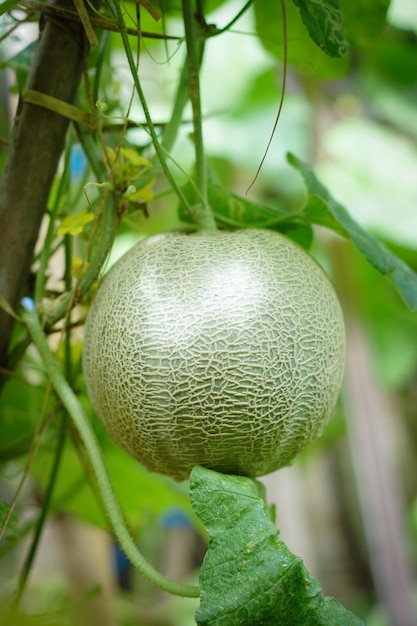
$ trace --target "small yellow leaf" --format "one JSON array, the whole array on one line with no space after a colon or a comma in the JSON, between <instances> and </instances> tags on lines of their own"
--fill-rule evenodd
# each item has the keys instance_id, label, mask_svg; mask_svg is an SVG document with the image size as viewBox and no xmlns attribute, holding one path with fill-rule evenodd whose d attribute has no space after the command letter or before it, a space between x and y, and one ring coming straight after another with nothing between
<instances>
[{"instance_id":1,"label":"small yellow leaf","mask_svg":"<svg viewBox=\"0 0 417 626\"><path fill-rule=\"evenodd\" d=\"M79 279L85 270L87 266L87 262L79 257L74 255L73 254L71 261L71 265L72 275L77 279Z\"/></svg>"},{"instance_id":2,"label":"small yellow leaf","mask_svg":"<svg viewBox=\"0 0 417 626\"><path fill-rule=\"evenodd\" d=\"M83 230L85 225L89 223L94 220L94 216L91 212L85 211L81 211L78 215L72 216L68 216L63 219L57 231L58 235L66 235L64 234L76 235L80 234Z\"/></svg>"},{"instance_id":3,"label":"small yellow leaf","mask_svg":"<svg viewBox=\"0 0 417 626\"><path fill-rule=\"evenodd\" d=\"M151 162L132 149L126 148L121 148L121 152L123 156L128 162L131 165L146 167L147 168L152 166Z\"/></svg>"},{"instance_id":4,"label":"small yellow leaf","mask_svg":"<svg viewBox=\"0 0 417 626\"><path fill-rule=\"evenodd\" d=\"M155 179L153 179L145 185L139 189L134 191L129 191L129 190L125 193L125 197L131 202L139 202L143 203L148 204L154 199L154 194L152 188L155 183Z\"/></svg>"},{"instance_id":5,"label":"small yellow leaf","mask_svg":"<svg viewBox=\"0 0 417 626\"><path fill-rule=\"evenodd\" d=\"M106 146L105 151L108 162L113 170L115 182L126 186L133 181L142 177L145 170L151 167L151 162L142 156L134 149L121 147L116 153L110 146Z\"/></svg>"},{"instance_id":6,"label":"small yellow leaf","mask_svg":"<svg viewBox=\"0 0 417 626\"><path fill-rule=\"evenodd\" d=\"M106 148L104 148L106 156L111 166L112 165L114 164L116 159L116 155L114 151L111 147L107 146L104 147Z\"/></svg>"}]
</instances>

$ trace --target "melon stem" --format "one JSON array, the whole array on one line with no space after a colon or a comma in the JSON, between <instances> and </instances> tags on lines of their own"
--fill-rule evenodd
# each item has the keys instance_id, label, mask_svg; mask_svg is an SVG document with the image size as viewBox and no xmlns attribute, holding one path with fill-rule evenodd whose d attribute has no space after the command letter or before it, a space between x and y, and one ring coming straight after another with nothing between
<instances>
[{"instance_id":1,"label":"melon stem","mask_svg":"<svg viewBox=\"0 0 417 626\"><path fill-rule=\"evenodd\" d=\"M84 445L99 486L104 506L114 534L120 545L134 566L151 582L166 592L183 597L199 597L200 593L199 587L177 583L167 578L152 567L138 549L131 536L125 522L101 453L96 437L85 412L83 408L61 371L49 347L36 312L26 310L22 318L40 355L46 372L58 396L67 410Z\"/></svg>"},{"instance_id":2,"label":"melon stem","mask_svg":"<svg viewBox=\"0 0 417 626\"><path fill-rule=\"evenodd\" d=\"M197 23L193 13L192 0L182 0L182 7L187 49L187 63L189 94L192 110L193 127L194 131L193 135L196 161L196 185L199 192L200 201L192 210L191 217L199 230L217 230L215 219L208 200L206 159L204 151L203 128L201 102L201 95L199 75L201 64L199 52L201 32L197 32Z\"/></svg>"}]
</instances>

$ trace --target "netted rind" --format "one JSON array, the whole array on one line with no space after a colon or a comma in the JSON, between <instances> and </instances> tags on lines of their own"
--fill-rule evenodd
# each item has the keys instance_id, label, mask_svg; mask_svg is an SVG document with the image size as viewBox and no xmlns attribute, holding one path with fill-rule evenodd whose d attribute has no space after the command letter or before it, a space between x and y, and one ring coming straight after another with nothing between
<instances>
[{"instance_id":1,"label":"netted rind","mask_svg":"<svg viewBox=\"0 0 417 626\"><path fill-rule=\"evenodd\" d=\"M343 375L345 352L344 326L340 307L332 286L322 269L307 253L283 236L267 230L244 230L234 233L157 236L135 246L112 268L99 290L88 316L85 332L84 369L88 391L96 412L115 441L151 470L167 474L178 480L186 479L196 463L221 472L259 476L289 464L319 434L334 408Z\"/></svg>"}]
</instances>

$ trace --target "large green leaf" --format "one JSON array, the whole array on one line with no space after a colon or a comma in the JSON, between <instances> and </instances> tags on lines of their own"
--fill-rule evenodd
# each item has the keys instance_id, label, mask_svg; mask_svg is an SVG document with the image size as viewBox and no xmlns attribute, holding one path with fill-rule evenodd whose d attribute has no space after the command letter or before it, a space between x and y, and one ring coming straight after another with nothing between
<instances>
[{"instance_id":1,"label":"large green leaf","mask_svg":"<svg viewBox=\"0 0 417 626\"><path fill-rule=\"evenodd\" d=\"M41 380L37 380L37 385L26 382L19 376L10 379L4 387L0 397L0 463L12 460L27 453L31 445L39 418L43 411L45 416L53 409L55 401L52 396L45 402L47 396Z\"/></svg>"},{"instance_id":2,"label":"large green leaf","mask_svg":"<svg viewBox=\"0 0 417 626\"><path fill-rule=\"evenodd\" d=\"M197 624L201 626L278 626L336 626L364 626L362 621L347 610L336 599L323 596L319 584L306 569L301 559L290 552L286 545L279 538L279 531L271 518L270 512L264 500L264 490L261 483L245 477L225 475L198 466L193 469L190 479L190 499L195 512L207 528L210 536L209 547L200 574L201 602L196 615Z\"/></svg>"},{"instance_id":3,"label":"large green leaf","mask_svg":"<svg viewBox=\"0 0 417 626\"><path fill-rule=\"evenodd\" d=\"M311 223L325 226L352 240L371 265L382 274L391 278L394 282L407 305L412 310L417 310L417 274L403 261L371 234L363 230L360 226L349 214L345 207L335 200L324 186L318 180L309 167L294 155L288 154L288 161L301 172L307 186L309 197L303 212L304 219Z\"/></svg>"},{"instance_id":4,"label":"large green leaf","mask_svg":"<svg viewBox=\"0 0 417 626\"><path fill-rule=\"evenodd\" d=\"M345 73L347 66L347 61L343 58L331 57L326 53L329 43L319 47L309 35L298 8L292 3L286 2L286 33L288 45L288 64L295 66L303 74L326 78L335 78ZM279 1L271 2L267 0L255 0L254 5L256 24L256 29L262 44L269 52L280 59L284 58L284 26L281 5ZM327 23L321 23L315 12L315 28L317 32L316 36L325 42L329 36L336 37ZM313 29L313 18L307 18L309 25ZM337 31L337 39L342 38L342 33ZM309 2L310 9L313 3ZM324 5L321 1L318 5Z\"/></svg>"},{"instance_id":5,"label":"large green leaf","mask_svg":"<svg viewBox=\"0 0 417 626\"><path fill-rule=\"evenodd\" d=\"M236 228L266 228L284 233L304 247L308 248L312 240L312 230L310 224L298 222L293 210L280 206L271 207L249 201L245 198L231 192L221 185L217 184L210 179L208 185L208 199L214 213L215 218L220 226ZM197 199L195 188L192 184L187 184L181 190L191 206L195 205ZM186 209L180 205L178 211L178 216L181 221L192 224L192 220Z\"/></svg>"},{"instance_id":6,"label":"large green leaf","mask_svg":"<svg viewBox=\"0 0 417 626\"><path fill-rule=\"evenodd\" d=\"M373 354L373 362L376 379L381 388L393 393L402 391L406 388L416 371L417 359L417 315L413 312L406 309L391 287L390 282L385 280L366 260L364 256L352 249L344 252L350 272L355 278L354 284L355 296L360 302L361 317L367 329L372 346ZM411 263L417 261L417 254L413 251L410 256ZM400 254L404 254L405 250L400 250Z\"/></svg>"},{"instance_id":7,"label":"large green leaf","mask_svg":"<svg viewBox=\"0 0 417 626\"><path fill-rule=\"evenodd\" d=\"M295 6L299 9L301 17L307 29L312 40L327 54L334 57L343 57L348 53L349 49L348 43L344 35L340 10L338 0L293 0Z\"/></svg>"},{"instance_id":8,"label":"large green leaf","mask_svg":"<svg viewBox=\"0 0 417 626\"><path fill-rule=\"evenodd\" d=\"M4 1L0 7L0 16L10 10L19 3L19 0L4 0Z\"/></svg>"}]
</instances>

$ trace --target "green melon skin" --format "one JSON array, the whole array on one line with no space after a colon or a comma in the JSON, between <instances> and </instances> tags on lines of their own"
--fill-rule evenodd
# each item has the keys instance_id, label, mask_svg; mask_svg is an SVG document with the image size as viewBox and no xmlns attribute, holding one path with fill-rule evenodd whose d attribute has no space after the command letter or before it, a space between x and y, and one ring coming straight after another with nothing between
<instances>
[{"instance_id":1,"label":"green melon skin","mask_svg":"<svg viewBox=\"0 0 417 626\"><path fill-rule=\"evenodd\" d=\"M230 233L206 234L169 233L152 237L132 248L110 271L99 288L86 322L83 362L87 388L95 411L114 440L150 470L166 474L179 481L186 479L196 463L220 472L258 477L287 465L319 435L334 408L342 380L345 360L345 333L341 309L333 288L320 266L302 249L282 235L266 230L249 229Z\"/></svg>"}]
</instances>

